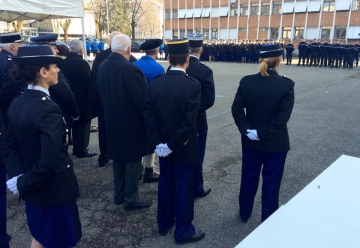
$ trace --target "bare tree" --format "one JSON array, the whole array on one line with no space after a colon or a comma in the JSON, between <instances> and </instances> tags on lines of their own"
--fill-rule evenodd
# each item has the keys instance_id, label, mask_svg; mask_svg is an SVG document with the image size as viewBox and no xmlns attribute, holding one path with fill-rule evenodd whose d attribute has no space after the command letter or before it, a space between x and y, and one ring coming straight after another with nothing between
<instances>
[{"instance_id":1,"label":"bare tree","mask_svg":"<svg viewBox=\"0 0 360 248\"><path fill-rule=\"evenodd\" d=\"M109 3L109 28L110 32L117 31L119 31L125 34L130 36L131 34L130 17L130 7L129 3L125 0L111 0Z\"/></svg>"},{"instance_id":2,"label":"bare tree","mask_svg":"<svg viewBox=\"0 0 360 248\"><path fill-rule=\"evenodd\" d=\"M104 7L104 1L102 0L89 0L85 6L85 10L86 10L93 14L94 17L96 34L96 38L102 38L102 34L106 27L104 24L104 10L106 13L106 4Z\"/></svg>"},{"instance_id":3,"label":"bare tree","mask_svg":"<svg viewBox=\"0 0 360 248\"><path fill-rule=\"evenodd\" d=\"M156 1L152 0L144 0L143 4L143 8L147 10L144 14L140 20L141 20L141 26L138 27L143 36L142 38L144 38L150 34L150 38L154 38L152 37L160 32L159 31L161 24L159 21L159 18L157 18L159 14L159 8L156 4Z\"/></svg>"},{"instance_id":4,"label":"bare tree","mask_svg":"<svg viewBox=\"0 0 360 248\"><path fill-rule=\"evenodd\" d=\"M66 42L68 39L68 31L71 24L71 19L67 19L63 22L60 22L60 26L62 27L64 34L64 41Z\"/></svg>"},{"instance_id":5,"label":"bare tree","mask_svg":"<svg viewBox=\"0 0 360 248\"><path fill-rule=\"evenodd\" d=\"M131 36L132 40L134 40L136 39L135 34L135 29L138 24L139 20L150 10L148 7L144 6L143 2L145 1L141 0L129 0L129 2L131 10L131 23L130 21L131 29Z\"/></svg>"},{"instance_id":6,"label":"bare tree","mask_svg":"<svg viewBox=\"0 0 360 248\"><path fill-rule=\"evenodd\" d=\"M22 20L17 20L19 21L15 21L11 22L12 25L16 32L20 33L21 35L21 32L23 24L24 21Z\"/></svg>"}]
</instances>

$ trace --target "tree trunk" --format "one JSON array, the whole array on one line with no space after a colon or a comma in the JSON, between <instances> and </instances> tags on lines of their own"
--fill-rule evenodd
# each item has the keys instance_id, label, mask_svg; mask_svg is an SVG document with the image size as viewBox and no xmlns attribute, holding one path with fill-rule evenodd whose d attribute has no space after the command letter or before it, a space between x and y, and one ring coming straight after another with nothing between
<instances>
[{"instance_id":1,"label":"tree trunk","mask_svg":"<svg viewBox=\"0 0 360 248\"><path fill-rule=\"evenodd\" d=\"M135 41L135 37L136 39L135 34L135 26L132 22L131 27L132 42L133 41Z\"/></svg>"}]
</instances>

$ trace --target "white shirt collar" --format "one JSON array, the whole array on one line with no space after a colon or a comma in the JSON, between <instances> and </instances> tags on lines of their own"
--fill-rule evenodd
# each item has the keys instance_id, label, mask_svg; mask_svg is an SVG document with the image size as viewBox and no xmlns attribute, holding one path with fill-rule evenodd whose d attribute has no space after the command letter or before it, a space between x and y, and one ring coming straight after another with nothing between
<instances>
[{"instance_id":1,"label":"white shirt collar","mask_svg":"<svg viewBox=\"0 0 360 248\"><path fill-rule=\"evenodd\" d=\"M170 70L179 71L183 71L185 73L187 72L185 70L181 68L177 68L171 67Z\"/></svg>"},{"instance_id":2,"label":"white shirt collar","mask_svg":"<svg viewBox=\"0 0 360 248\"><path fill-rule=\"evenodd\" d=\"M27 89L32 90L36 90L41 91L45 93L50 97L50 95L49 91L42 87L38 86L36 86L29 84L27 88Z\"/></svg>"},{"instance_id":3,"label":"white shirt collar","mask_svg":"<svg viewBox=\"0 0 360 248\"><path fill-rule=\"evenodd\" d=\"M194 55L188 55L191 57L197 58L199 61L199 57L198 57Z\"/></svg>"}]
</instances>

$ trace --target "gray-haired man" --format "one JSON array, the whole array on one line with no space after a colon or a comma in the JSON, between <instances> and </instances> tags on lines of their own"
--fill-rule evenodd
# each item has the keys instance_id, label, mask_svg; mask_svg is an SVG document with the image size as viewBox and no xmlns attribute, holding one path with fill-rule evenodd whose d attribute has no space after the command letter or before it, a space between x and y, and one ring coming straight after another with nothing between
<instances>
[{"instance_id":1,"label":"gray-haired man","mask_svg":"<svg viewBox=\"0 0 360 248\"><path fill-rule=\"evenodd\" d=\"M79 158L96 156L96 153L88 151L90 132L91 117L89 99L89 89L91 74L90 65L82 58L84 51L83 42L80 40L72 40L70 43L70 52L68 56L61 65L61 69L64 73L69 82L70 87L75 96L80 113L79 120L73 122L73 155L75 155Z\"/></svg>"}]
</instances>

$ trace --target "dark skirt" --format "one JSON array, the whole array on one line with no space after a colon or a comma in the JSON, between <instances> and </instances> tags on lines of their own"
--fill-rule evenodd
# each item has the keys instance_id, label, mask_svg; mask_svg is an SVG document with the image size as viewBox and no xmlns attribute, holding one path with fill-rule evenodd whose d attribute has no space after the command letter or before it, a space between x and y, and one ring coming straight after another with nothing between
<instances>
[{"instance_id":1,"label":"dark skirt","mask_svg":"<svg viewBox=\"0 0 360 248\"><path fill-rule=\"evenodd\" d=\"M46 248L67 248L76 246L82 236L82 231L77 204L75 199L61 205L45 207L40 206L36 206L30 203L26 202L26 211L29 229L33 237Z\"/></svg>"}]
</instances>

